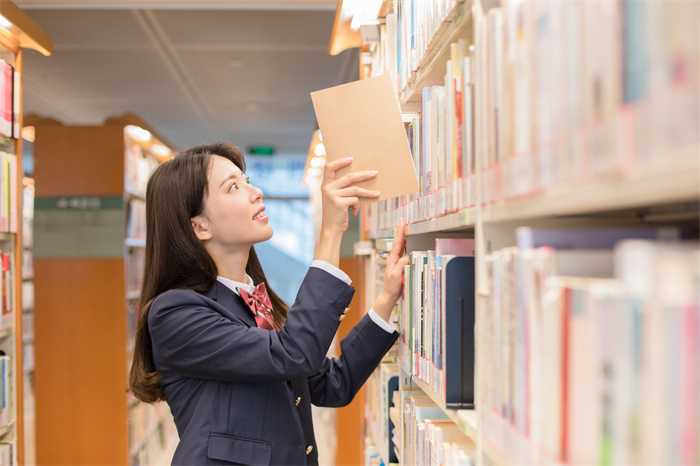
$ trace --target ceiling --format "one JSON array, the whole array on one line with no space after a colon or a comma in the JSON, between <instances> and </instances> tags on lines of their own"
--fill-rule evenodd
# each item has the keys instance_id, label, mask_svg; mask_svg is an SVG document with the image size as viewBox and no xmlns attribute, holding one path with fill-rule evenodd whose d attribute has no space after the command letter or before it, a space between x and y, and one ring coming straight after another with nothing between
<instances>
[{"instance_id":1,"label":"ceiling","mask_svg":"<svg viewBox=\"0 0 700 466\"><path fill-rule=\"evenodd\" d=\"M15 0L16 4L47 32L54 45L54 53L49 58L29 49L24 56L24 112L54 118L65 124L102 124L107 117L134 112L177 148L214 140L230 140L245 150L255 145L273 145L279 153L307 153L316 121L309 92L358 79L358 49L348 50L332 58L327 52L336 9L336 0L307 0L303 1L267 0L142 1L72 0Z\"/></svg>"}]
</instances>

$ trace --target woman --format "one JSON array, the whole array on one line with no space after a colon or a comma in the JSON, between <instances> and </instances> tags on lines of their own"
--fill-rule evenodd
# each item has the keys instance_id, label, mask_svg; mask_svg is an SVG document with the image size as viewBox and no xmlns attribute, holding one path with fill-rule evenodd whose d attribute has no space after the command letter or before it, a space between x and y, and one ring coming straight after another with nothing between
<instances>
[{"instance_id":1,"label":"woman","mask_svg":"<svg viewBox=\"0 0 700 466\"><path fill-rule=\"evenodd\" d=\"M269 239L273 233L263 209L262 192L247 181L242 153L232 144L223 142L191 148L156 168L147 186L147 237L145 275L137 325L135 349L129 384L135 396L145 402L167 401L174 416L180 439L172 464L318 464L310 405L339 407L348 404L398 336L389 318L402 287L402 271L408 257L400 257L403 244L403 223L399 228L387 268L382 291L372 308L340 343L342 354L337 360L325 357L354 293L348 277L338 268L341 237L348 225L348 210L357 211L360 197L376 198L379 194L351 184L377 176L375 172L355 172L336 179L335 171L352 163L350 158L327 164L324 175L322 225L314 261L303 281L294 304L289 309L269 287L252 245Z\"/></svg>"}]
</instances>

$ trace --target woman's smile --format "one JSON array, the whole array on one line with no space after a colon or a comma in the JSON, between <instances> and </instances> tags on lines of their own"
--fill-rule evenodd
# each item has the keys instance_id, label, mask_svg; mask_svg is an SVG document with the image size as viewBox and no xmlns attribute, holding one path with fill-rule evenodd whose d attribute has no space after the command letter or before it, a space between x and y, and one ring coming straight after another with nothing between
<instances>
[{"instance_id":1,"label":"woman's smile","mask_svg":"<svg viewBox=\"0 0 700 466\"><path fill-rule=\"evenodd\" d=\"M258 221L268 222L268 218L264 213L265 209L264 205L253 218L253 220Z\"/></svg>"}]
</instances>

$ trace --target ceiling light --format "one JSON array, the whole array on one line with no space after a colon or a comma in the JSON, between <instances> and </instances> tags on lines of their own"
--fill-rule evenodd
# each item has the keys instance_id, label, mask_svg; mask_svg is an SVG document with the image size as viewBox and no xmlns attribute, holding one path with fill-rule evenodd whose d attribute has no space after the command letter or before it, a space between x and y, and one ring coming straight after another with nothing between
<instances>
[{"instance_id":1,"label":"ceiling light","mask_svg":"<svg viewBox=\"0 0 700 466\"><path fill-rule=\"evenodd\" d=\"M360 26L369 22L376 23L377 18L381 9L383 2L382 0L343 0L341 10L341 17L346 18L352 18L350 29L357 30L361 27Z\"/></svg>"},{"instance_id":2,"label":"ceiling light","mask_svg":"<svg viewBox=\"0 0 700 466\"><path fill-rule=\"evenodd\" d=\"M13 24L4 17L5 16L0 15L0 27L2 27L6 29L8 29L12 28Z\"/></svg>"},{"instance_id":3,"label":"ceiling light","mask_svg":"<svg viewBox=\"0 0 700 466\"><path fill-rule=\"evenodd\" d=\"M171 150L165 146L161 144L154 144L150 146L150 149L157 154L162 156L165 157L170 155L171 154Z\"/></svg>"},{"instance_id":4,"label":"ceiling light","mask_svg":"<svg viewBox=\"0 0 700 466\"><path fill-rule=\"evenodd\" d=\"M314 154L317 156L325 156L326 154L326 152L325 147L323 143L318 143L314 148Z\"/></svg>"},{"instance_id":5,"label":"ceiling light","mask_svg":"<svg viewBox=\"0 0 700 466\"><path fill-rule=\"evenodd\" d=\"M324 172L319 168L315 167L311 167L307 169L307 174L312 177L319 177Z\"/></svg>"},{"instance_id":6,"label":"ceiling light","mask_svg":"<svg viewBox=\"0 0 700 466\"><path fill-rule=\"evenodd\" d=\"M326 159L323 157L315 157L311 159L310 164L311 167L318 168L324 167L326 164Z\"/></svg>"},{"instance_id":7,"label":"ceiling light","mask_svg":"<svg viewBox=\"0 0 700 466\"><path fill-rule=\"evenodd\" d=\"M245 105L245 111L250 112L258 112L262 109L261 108L260 104L256 103L249 103Z\"/></svg>"},{"instance_id":8,"label":"ceiling light","mask_svg":"<svg viewBox=\"0 0 700 466\"><path fill-rule=\"evenodd\" d=\"M131 125L126 126L126 131L129 135L137 140L145 142L150 140L152 136L150 132L144 129L137 126Z\"/></svg>"}]
</instances>

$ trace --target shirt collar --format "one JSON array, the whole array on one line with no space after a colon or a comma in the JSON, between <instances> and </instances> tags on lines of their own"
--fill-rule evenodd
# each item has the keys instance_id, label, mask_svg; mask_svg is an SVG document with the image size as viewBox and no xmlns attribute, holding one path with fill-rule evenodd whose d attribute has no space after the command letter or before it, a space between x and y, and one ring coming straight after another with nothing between
<instances>
[{"instance_id":1,"label":"shirt collar","mask_svg":"<svg viewBox=\"0 0 700 466\"><path fill-rule=\"evenodd\" d=\"M238 282L221 276L217 276L217 280L235 293L239 295L238 287L250 294L254 293L255 287L254 282L250 276L246 274L247 283Z\"/></svg>"}]
</instances>

